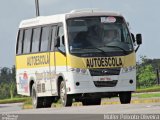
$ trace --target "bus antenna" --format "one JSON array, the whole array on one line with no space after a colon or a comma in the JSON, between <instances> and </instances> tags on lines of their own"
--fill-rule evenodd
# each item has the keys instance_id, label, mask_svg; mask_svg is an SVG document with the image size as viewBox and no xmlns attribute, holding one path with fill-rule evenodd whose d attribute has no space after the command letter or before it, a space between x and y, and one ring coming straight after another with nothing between
<instances>
[{"instance_id":1,"label":"bus antenna","mask_svg":"<svg viewBox=\"0 0 160 120\"><path fill-rule=\"evenodd\" d=\"M35 0L36 13L36 17L40 16L39 5L39 0Z\"/></svg>"}]
</instances>

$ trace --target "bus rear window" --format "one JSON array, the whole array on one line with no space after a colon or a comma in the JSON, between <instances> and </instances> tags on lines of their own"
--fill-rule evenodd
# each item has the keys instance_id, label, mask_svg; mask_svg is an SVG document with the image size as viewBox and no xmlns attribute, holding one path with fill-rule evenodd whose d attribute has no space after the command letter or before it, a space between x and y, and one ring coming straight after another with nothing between
<instances>
[{"instance_id":1,"label":"bus rear window","mask_svg":"<svg viewBox=\"0 0 160 120\"><path fill-rule=\"evenodd\" d=\"M23 30L20 30L18 34L17 47L17 51L16 52L17 54L21 54L22 52L22 46L23 34Z\"/></svg>"}]
</instances>

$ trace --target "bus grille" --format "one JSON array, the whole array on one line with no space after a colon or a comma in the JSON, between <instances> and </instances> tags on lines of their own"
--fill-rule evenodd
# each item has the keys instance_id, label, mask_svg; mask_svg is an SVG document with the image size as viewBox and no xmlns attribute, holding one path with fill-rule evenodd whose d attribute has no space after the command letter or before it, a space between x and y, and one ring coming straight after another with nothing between
<instances>
[{"instance_id":1,"label":"bus grille","mask_svg":"<svg viewBox=\"0 0 160 120\"><path fill-rule=\"evenodd\" d=\"M95 68L97 69L89 69L91 76L104 76L115 75L119 75L120 73L120 68L97 68L99 69Z\"/></svg>"},{"instance_id":2,"label":"bus grille","mask_svg":"<svg viewBox=\"0 0 160 120\"><path fill-rule=\"evenodd\" d=\"M117 85L118 80L114 80L112 81L94 81L95 86L98 87L113 87Z\"/></svg>"}]
</instances>

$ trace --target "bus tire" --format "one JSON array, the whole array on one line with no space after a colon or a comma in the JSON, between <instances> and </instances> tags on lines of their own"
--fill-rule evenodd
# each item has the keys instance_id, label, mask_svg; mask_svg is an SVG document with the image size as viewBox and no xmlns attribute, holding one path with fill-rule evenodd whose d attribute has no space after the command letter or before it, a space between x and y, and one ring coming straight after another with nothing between
<instances>
[{"instance_id":1,"label":"bus tire","mask_svg":"<svg viewBox=\"0 0 160 120\"><path fill-rule=\"evenodd\" d=\"M31 93L32 91L31 95L32 99L32 104L34 109L39 108L43 108L43 98L39 97L37 97L37 93L36 88L34 83L32 86L32 90Z\"/></svg>"},{"instance_id":2,"label":"bus tire","mask_svg":"<svg viewBox=\"0 0 160 120\"><path fill-rule=\"evenodd\" d=\"M65 107L70 106L72 106L72 96L71 95L67 95L66 85L64 81L61 81L59 88L60 92L60 100L61 104Z\"/></svg>"},{"instance_id":3,"label":"bus tire","mask_svg":"<svg viewBox=\"0 0 160 120\"><path fill-rule=\"evenodd\" d=\"M84 99L83 98L82 103L84 106L89 105L100 105L101 103L101 98L94 98L92 99Z\"/></svg>"},{"instance_id":4,"label":"bus tire","mask_svg":"<svg viewBox=\"0 0 160 120\"><path fill-rule=\"evenodd\" d=\"M130 104L131 100L131 92L120 92L119 95L119 97L121 104Z\"/></svg>"}]
</instances>

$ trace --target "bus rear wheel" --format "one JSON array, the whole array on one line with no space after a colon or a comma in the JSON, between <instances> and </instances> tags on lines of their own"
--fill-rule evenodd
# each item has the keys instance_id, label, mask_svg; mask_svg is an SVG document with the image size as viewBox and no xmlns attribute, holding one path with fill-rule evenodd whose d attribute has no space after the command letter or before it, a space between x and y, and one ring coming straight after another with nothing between
<instances>
[{"instance_id":1,"label":"bus rear wheel","mask_svg":"<svg viewBox=\"0 0 160 120\"><path fill-rule=\"evenodd\" d=\"M32 91L31 95L32 99L32 105L34 109L39 108L43 108L43 98L37 96L37 93L36 88L34 83L32 86Z\"/></svg>"},{"instance_id":2,"label":"bus rear wheel","mask_svg":"<svg viewBox=\"0 0 160 120\"><path fill-rule=\"evenodd\" d=\"M60 86L59 90L60 88L60 100L61 104L65 107L70 106L72 106L72 96L71 95L67 95L66 85L64 81L61 81Z\"/></svg>"},{"instance_id":3,"label":"bus rear wheel","mask_svg":"<svg viewBox=\"0 0 160 120\"><path fill-rule=\"evenodd\" d=\"M101 98L92 98L94 99L88 98L90 99L84 99L83 98L82 103L84 106L89 105L100 105L101 103Z\"/></svg>"},{"instance_id":4,"label":"bus rear wheel","mask_svg":"<svg viewBox=\"0 0 160 120\"><path fill-rule=\"evenodd\" d=\"M32 100L32 104L34 109L39 108L47 108L51 107L53 100L53 98L51 97L39 97L37 96L37 92L35 86L35 84L33 84L32 89L32 94L31 92Z\"/></svg>"},{"instance_id":5,"label":"bus rear wheel","mask_svg":"<svg viewBox=\"0 0 160 120\"><path fill-rule=\"evenodd\" d=\"M119 95L119 97L121 104L130 104L131 100L131 92L120 92Z\"/></svg>"}]
</instances>

